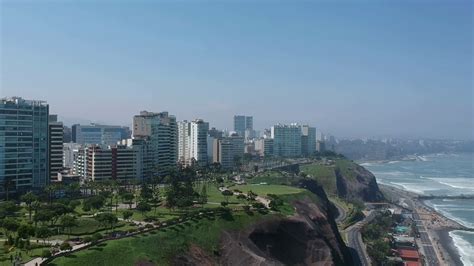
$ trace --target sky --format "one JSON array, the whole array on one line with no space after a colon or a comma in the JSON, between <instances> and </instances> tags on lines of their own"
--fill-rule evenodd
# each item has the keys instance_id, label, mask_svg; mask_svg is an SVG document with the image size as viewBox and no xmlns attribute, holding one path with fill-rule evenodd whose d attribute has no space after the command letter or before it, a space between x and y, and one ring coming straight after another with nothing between
<instances>
[{"instance_id":1,"label":"sky","mask_svg":"<svg viewBox=\"0 0 474 266\"><path fill-rule=\"evenodd\" d=\"M48 101L51 113L58 113L67 123L90 121L112 124L130 125L135 114L142 110L171 112L179 120L205 119L214 127L232 129L233 114L254 115L254 128L263 129L277 123L297 122L312 125L325 132L341 137L410 137L474 139L473 54L473 3L469 1L404 1L367 0L327 1L112 1L107 0L47 1L21 1L0 0L0 96L17 96Z\"/></svg>"}]
</instances>

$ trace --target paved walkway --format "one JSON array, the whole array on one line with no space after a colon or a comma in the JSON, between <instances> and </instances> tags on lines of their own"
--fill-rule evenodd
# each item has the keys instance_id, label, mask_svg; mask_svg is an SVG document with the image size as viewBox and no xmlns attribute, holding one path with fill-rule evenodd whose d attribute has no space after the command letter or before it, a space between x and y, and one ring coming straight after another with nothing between
<instances>
[{"instance_id":1,"label":"paved walkway","mask_svg":"<svg viewBox=\"0 0 474 266\"><path fill-rule=\"evenodd\" d=\"M39 257L40 258L36 258L26 263L25 266L34 266L41 265L46 259L47 258L43 258ZM75 244L72 248L72 251L74 251L86 246L90 244L88 243L84 243L76 245ZM60 254L65 252L67 251L61 251L57 253L54 254Z\"/></svg>"}]
</instances>

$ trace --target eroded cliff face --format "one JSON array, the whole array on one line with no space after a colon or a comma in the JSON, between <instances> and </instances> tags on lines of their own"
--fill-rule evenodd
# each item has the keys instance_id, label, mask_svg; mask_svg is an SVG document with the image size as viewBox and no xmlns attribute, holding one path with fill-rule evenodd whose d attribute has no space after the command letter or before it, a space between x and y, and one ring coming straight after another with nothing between
<instances>
[{"instance_id":1,"label":"eroded cliff face","mask_svg":"<svg viewBox=\"0 0 474 266\"><path fill-rule=\"evenodd\" d=\"M223 231L220 239L218 255L212 256L206 254L196 246L192 246L188 252L176 258L174 262L175 265L350 265L352 261L350 253L340 236L333 218L331 207L325 204L324 198L317 202L309 197L305 197L292 203L297 213L291 217L269 216L251 226L239 231ZM307 185L312 186L316 184L312 179Z\"/></svg>"},{"instance_id":2,"label":"eroded cliff face","mask_svg":"<svg viewBox=\"0 0 474 266\"><path fill-rule=\"evenodd\" d=\"M342 171L338 168L335 169L337 192L338 196L347 200L351 201L355 200L365 202L375 202L383 200L383 196L379 188L374 175L363 167L354 163L353 163L350 169L350 176L346 171Z\"/></svg>"},{"instance_id":3,"label":"eroded cliff face","mask_svg":"<svg viewBox=\"0 0 474 266\"><path fill-rule=\"evenodd\" d=\"M243 231L237 232L224 232L221 241L221 255L220 264L225 265L349 265L352 260L348 251L338 232L337 227L333 226L334 222L329 220L327 213L307 197L306 199L298 200L293 203L297 214L289 218L275 218L262 221Z\"/></svg>"}]
</instances>

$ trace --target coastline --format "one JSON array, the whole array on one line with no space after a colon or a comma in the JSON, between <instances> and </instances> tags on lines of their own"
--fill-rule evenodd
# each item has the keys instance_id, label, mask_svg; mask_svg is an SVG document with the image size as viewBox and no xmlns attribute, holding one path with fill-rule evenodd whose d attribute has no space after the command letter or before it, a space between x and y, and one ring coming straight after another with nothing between
<instances>
[{"instance_id":1,"label":"coastline","mask_svg":"<svg viewBox=\"0 0 474 266\"><path fill-rule=\"evenodd\" d=\"M460 250L459 250L449 232L456 230L467 231L472 231L472 230L440 213L423 201L418 199L419 194L410 191L406 191L397 187L384 184L379 184L379 186L386 196L388 196L390 201L395 202L394 199L400 199L404 197L409 198L414 204L414 208L419 212L420 216L427 216L435 219L437 222L433 224L425 224L428 234L432 241L432 244L436 251L440 263L448 265L463 265L461 258ZM410 206L400 206L406 208Z\"/></svg>"}]
</instances>

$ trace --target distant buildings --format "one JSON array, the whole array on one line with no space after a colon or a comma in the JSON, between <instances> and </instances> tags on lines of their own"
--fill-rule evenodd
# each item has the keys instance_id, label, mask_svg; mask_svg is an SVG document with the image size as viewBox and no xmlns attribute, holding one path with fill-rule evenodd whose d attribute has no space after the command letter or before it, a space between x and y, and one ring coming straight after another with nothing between
<instances>
[{"instance_id":1,"label":"distant buildings","mask_svg":"<svg viewBox=\"0 0 474 266\"><path fill-rule=\"evenodd\" d=\"M49 107L47 103L42 101L27 100L17 97L0 99L0 190L4 195L6 191L26 191L31 189L45 187L49 182L49 152L48 129Z\"/></svg>"},{"instance_id":2,"label":"distant buildings","mask_svg":"<svg viewBox=\"0 0 474 266\"><path fill-rule=\"evenodd\" d=\"M72 169L75 161L77 157L79 150L82 146L82 145L75 143L63 143L63 167L65 168Z\"/></svg>"},{"instance_id":3,"label":"distant buildings","mask_svg":"<svg viewBox=\"0 0 474 266\"><path fill-rule=\"evenodd\" d=\"M63 124L57 121L57 115L49 115L49 120L48 124L49 128L49 177L51 181L57 181L58 177L58 172L59 174L63 167Z\"/></svg>"},{"instance_id":4,"label":"distant buildings","mask_svg":"<svg viewBox=\"0 0 474 266\"><path fill-rule=\"evenodd\" d=\"M236 163L242 159L244 154L245 145L244 144L244 137L240 136L237 134L232 134L231 136L220 139L214 139L213 151L212 155L213 159L213 163L219 163L223 169L231 169L236 166Z\"/></svg>"},{"instance_id":5,"label":"distant buildings","mask_svg":"<svg viewBox=\"0 0 474 266\"><path fill-rule=\"evenodd\" d=\"M129 127L115 126L94 124L90 125L82 125L76 124L72 126L72 140L74 143L83 144L81 145L90 144L113 145L119 141L125 139L129 137Z\"/></svg>"},{"instance_id":6,"label":"distant buildings","mask_svg":"<svg viewBox=\"0 0 474 266\"><path fill-rule=\"evenodd\" d=\"M253 137L254 134L253 130L253 117L251 116L235 115L234 118L234 130L239 136L246 137ZM246 136L246 132L247 130L247 134Z\"/></svg>"},{"instance_id":7,"label":"distant buildings","mask_svg":"<svg viewBox=\"0 0 474 266\"><path fill-rule=\"evenodd\" d=\"M275 155L274 154L274 140L271 138L262 138L255 140L255 151L256 151L258 155L262 156L266 156L266 157Z\"/></svg>"},{"instance_id":8,"label":"distant buildings","mask_svg":"<svg viewBox=\"0 0 474 266\"><path fill-rule=\"evenodd\" d=\"M140 153L141 170L139 170L144 178L151 178L154 174L163 175L169 173L170 169L175 167L178 160L178 128L176 118L170 115L166 112L156 113L143 111L138 115L134 116L133 123L133 146L139 147Z\"/></svg>"}]
</instances>

